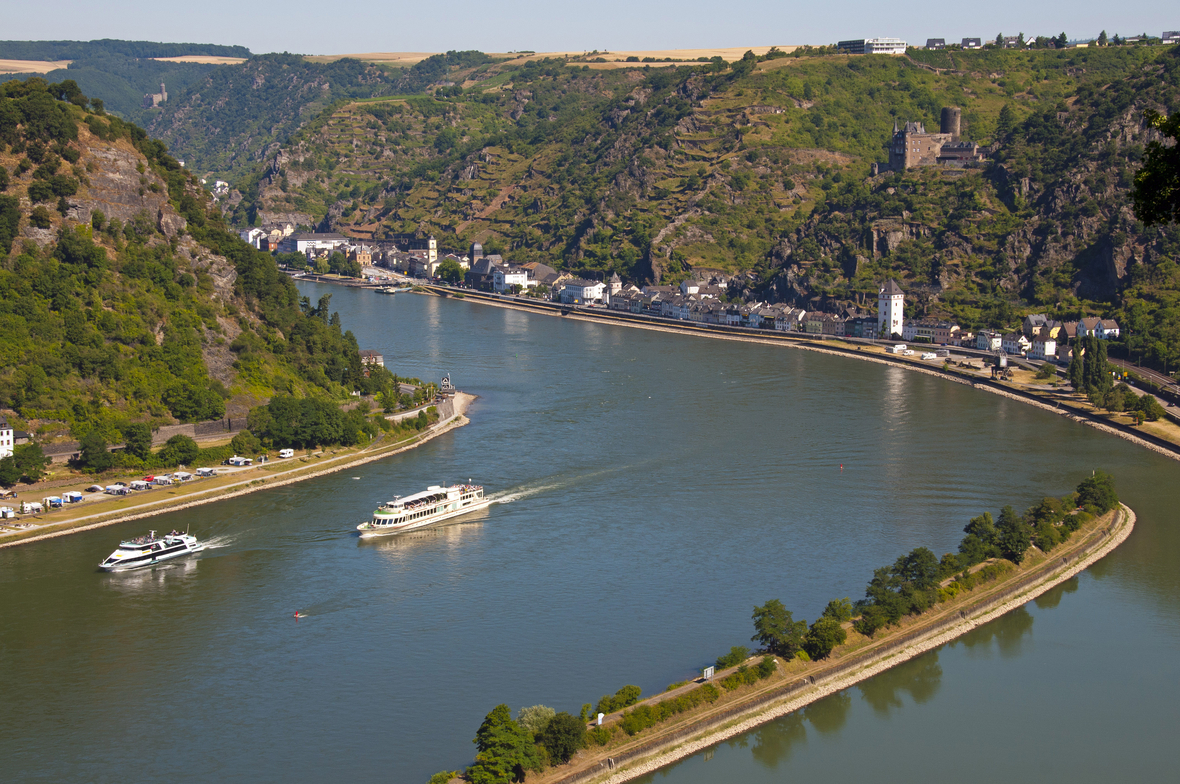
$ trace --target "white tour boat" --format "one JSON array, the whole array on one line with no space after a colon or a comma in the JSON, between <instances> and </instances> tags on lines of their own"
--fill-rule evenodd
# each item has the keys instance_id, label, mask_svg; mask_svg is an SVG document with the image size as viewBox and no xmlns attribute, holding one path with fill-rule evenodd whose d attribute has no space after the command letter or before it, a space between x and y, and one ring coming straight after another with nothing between
<instances>
[{"instance_id":1,"label":"white tour boat","mask_svg":"<svg viewBox=\"0 0 1180 784\"><path fill-rule=\"evenodd\" d=\"M159 537L153 529L149 534L121 542L118 548L99 565L104 571L122 571L154 565L160 562L194 553L204 549L204 545L191 535L175 531Z\"/></svg>"},{"instance_id":2,"label":"white tour boat","mask_svg":"<svg viewBox=\"0 0 1180 784\"><path fill-rule=\"evenodd\" d=\"M485 497L483 486L467 485L430 486L426 490L403 498L399 496L378 508L374 513L372 519L356 526L362 538L395 533L419 529L451 518L487 507L492 501Z\"/></svg>"}]
</instances>

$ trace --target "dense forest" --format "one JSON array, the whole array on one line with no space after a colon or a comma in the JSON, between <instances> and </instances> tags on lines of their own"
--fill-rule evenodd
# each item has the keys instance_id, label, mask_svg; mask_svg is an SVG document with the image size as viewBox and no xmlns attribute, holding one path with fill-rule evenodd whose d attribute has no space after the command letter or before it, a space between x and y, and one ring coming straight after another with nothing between
<instances>
[{"instance_id":1,"label":"dense forest","mask_svg":"<svg viewBox=\"0 0 1180 784\"><path fill-rule=\"evenodd\" d=\"M1062 320L1096 314L1129 324L1131 339L1117 351L1174 369L1180 329L1180 283L1172 259L1180 241L1175 225L1149 229L1135 219L1127 197L1146 143L1156 137L1143 120L1147 111L1174 112L1180 99L1178 47L1109 47L1067 50L914 52L905 57L860 57L806 52L656 68L596 69L588 58L454 63L421 95L357 101L324 111L239 183L245 199L231 211L235 223L259 223L278 217L367 238L412 231L437 235L444 246L460 250L475 240L520 262L536 260L594 278L615 272L633 281L675 282L687 276L735 275L729 291L823 311L873 300L878 282L892 275L910 293L908 316L954 317L966 328L1013 327L1026 312L1045 312ZM965 138L983 145L989 160L974 168L931 167L871 176L871 163L883 161L895 123L917 121L936 131L942 106L961 106Z\"/></svg>"},{"instance_id":2,"label":"dense forest","mask_svg":"<svg viewBox=\"0 0 1180 784\"><path fill-rule=\"evenodd\" d=\"M102 112L70 81L57 84L33 79L0 84L0 333L0 407L15 425L46 437L97 433L113 444L131 424L185 422L239 415L277 393L333 401L371 383L362 370L356 340L328 310L329 297L314 305L302 297L270 257L251 248L231 233L195 178L142 129Z\"/></svg>"},{"instance_id":3,"label":"dense forest","mask_svg":"<svg viewBox=\"0 0 1180 784\"><path fill-rule=\"evenodd\" d=\"M144 94L158 92L160 83L165 83L171 96L182 95L189 86L220 66L210 64L160 61L152 58L202 56L248 58L252 55L246 47L205 44L182 44L112 40L85 41L0 41L0 58L21 60L70 61L68 68L51 71L43 77L51 82L71 80L86 94L98 100L105 111L144 126L159 109L143 109L142 102ZM28 74L0 74L0 81L28 79Z\"/></svg>"}]
</instances>

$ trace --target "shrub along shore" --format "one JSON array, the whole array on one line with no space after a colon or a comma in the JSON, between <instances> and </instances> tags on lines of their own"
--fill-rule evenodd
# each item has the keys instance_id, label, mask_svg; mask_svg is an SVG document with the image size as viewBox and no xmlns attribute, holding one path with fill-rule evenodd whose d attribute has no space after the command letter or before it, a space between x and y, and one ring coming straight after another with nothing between
<instances>
[{"instance_id":1,"label":"shrub along shore","mask_svg":"<svg viewBox=\"0 0 1180 784\"><path fill-rule=\"evenodd\" d=\"M599 779L621 781L645 773L721 738L712 736L719 730L727 737L787 711L780 709L785 698L793 710L834 690L815 686L817 679L852 678L848 685L946 641L1025 602L1101 557L1128 536L1134 518L1128 509L1119 521L1119 505L1112 477L1098 471L1063 498L1047 497L1021 515L1007 505L996 520L986 512L968 522L957 551L938 557L922 546L875 571L861 600L833 599L814 623L797 620L777 598L753 609L754 641L761 646L759 659L751 660L746 646L736 646L716 660L714 681L671 684L664 694L639 702L640 688L630 685L583 707L579 716L538 705L522 709L514 720L508 705L499 705L487 716L475 739L478 754L464 773L444 771L431 778L430 784L440 784L458 776L475 784L501 784L524 781L568 784ZM601 727L595 723L598 713L606 715ZM626 762L628 770L612 773ZM810 698L797 694L810 689Z\"/></svg>"}]
</instances>

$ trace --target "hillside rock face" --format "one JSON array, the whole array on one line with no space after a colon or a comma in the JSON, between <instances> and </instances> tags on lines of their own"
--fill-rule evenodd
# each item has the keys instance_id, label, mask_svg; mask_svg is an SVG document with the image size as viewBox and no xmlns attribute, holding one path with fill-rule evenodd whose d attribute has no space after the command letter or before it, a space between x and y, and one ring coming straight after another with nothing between
<instances>
[{"instance_id":1,"label":"hillside rock face","mask_svg":"<svg viewBox=\"0 0 1180 784\"><path fill-rule=\"evenodd\" d=\"M71 199L70 219L85 223L90 221L95 210L101 211L107 219L116 219L124 223L146 216L153 221L158 231L172 239L186 228L186 220L171 207L167 197L167 184L149 169L144 167L142 156L125 142L116 145L100 142L83 131L90 161L89 184L85 186L84 195Z\"/></svg>"}]
</instances>

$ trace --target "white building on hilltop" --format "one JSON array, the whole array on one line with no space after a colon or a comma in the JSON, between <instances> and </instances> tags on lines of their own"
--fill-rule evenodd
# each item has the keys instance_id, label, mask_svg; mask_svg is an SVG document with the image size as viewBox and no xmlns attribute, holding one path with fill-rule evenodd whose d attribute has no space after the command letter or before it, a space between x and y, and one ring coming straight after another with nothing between
<instances>
[{"instance_id":1,"label":"white building on hilltop","mask_svg":"<svg viewBox=\"0 0 1180 784\"><path fill-rule=\"evenodd\" d=\"M879 289L878 310L878 329L877 334L880 339L888 339L895 334L899 336L903 334L903 328L904 294L895 281L889 280Z\"/></svg>"}]
</instances>

